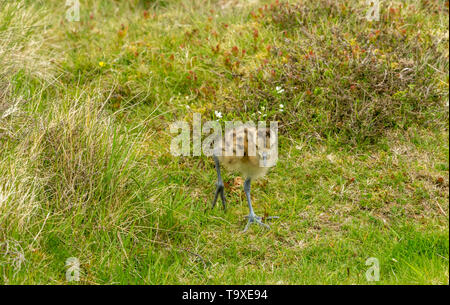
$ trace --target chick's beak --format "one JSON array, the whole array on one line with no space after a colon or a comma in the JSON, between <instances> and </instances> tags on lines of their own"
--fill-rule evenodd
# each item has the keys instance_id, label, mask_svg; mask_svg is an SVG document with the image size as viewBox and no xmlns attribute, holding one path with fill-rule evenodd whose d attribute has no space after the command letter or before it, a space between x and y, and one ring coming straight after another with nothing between
<instances>
[{"instance_id":1,"label":"chick's beak","mask_svg":"<svg viewBox=\"0 0 450 305\"><path fill-rule=\"evenodd\" d=\"M267 152L263 152L262 154L263 164L264 167L267 167Z\"/></svg>"}]
</instances>

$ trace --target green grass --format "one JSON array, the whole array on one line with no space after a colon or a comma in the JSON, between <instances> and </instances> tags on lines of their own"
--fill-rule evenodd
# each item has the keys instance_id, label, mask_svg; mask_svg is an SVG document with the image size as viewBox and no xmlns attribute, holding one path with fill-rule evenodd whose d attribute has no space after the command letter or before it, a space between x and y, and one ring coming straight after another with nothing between
<instances>
[{"instance_id":1,"label":"green grass","mask_svg":"<svg viewBox=\"0 0 450 305\"><path fill-rule=\"evenodd\" d=\"M81 1L80 22L65 21L65 6L61 1L0 1L0 284L74 284L66 281L66 258L77 257L81 267L80 284L449 284L449 244L448 29L448 1L402 1L382 3L380 22L365 21L366 1L267 1L184 1ZM191 121L194 112L201 113L203 121L216 118L213 111L223 112L223 120L275 120L279 122L279 161L268 175L251 186L256 214L280 216L268 230L254 226L243 235L247 205L240 180L232 173L224 172L229 211L210 210L216 176L212 160L205 157L175 157L170 154L169 124L180 119ZM366 259L376 257L381 265L379 282L366 281Z\"/></svg>"}]
</instances>

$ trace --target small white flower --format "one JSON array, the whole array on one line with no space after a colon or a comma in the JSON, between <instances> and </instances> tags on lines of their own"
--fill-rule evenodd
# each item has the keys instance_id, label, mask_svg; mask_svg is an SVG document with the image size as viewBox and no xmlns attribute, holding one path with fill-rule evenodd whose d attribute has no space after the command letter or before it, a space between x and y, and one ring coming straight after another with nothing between
<instances>
[{"instance_id":1,"label":"small white flower","mask_svg":"<svg viewBox=\"0 0 450 305\"><path fill-rule=\"evenodd\" d=\"M263 107L262 105L261 110L264 111L265 109L264 105Z\"/></svg>"},{"instance_id":2,"label":"small white flower","mask_svg":"<svg viewBox=\"0 0 450 305\"><path fill-rule=\"evenodd\" d=\"M280 108L284 108L284 105L282 104L279 105Z\"/></svg>"},{"instance_id":3,"label":"small white flower","mask_svg":"<svg viewBox=\"0 0 450 305\"><path fill-rule=\"evenodd\" d=\"M284 92L284 90L281 86L278 86L274 89L276 89L277 93L279 93L279 94Z\"/></svg>"},{"instance_id":4,"label":"small white flower","mask_svg":"<svg viewBox=\"0 0 450 305\"><path fill-rule=\"evenodd\" d=\"M189 99L189 96L185 96L186 99Z\"/></svg>"},{"instance_id":5,"label":"small white flower","mask_svg":"<svg viewBox=\"0 0 450 305\"><path fill-rule=\"evenodd\" d=\"M258 114L261 114L261 111L258 111Z\"/></svg>"},{"instance_id":6,"label":"small white flower","mask_svg":"<svg viewBox=\"0 0 450 305\"><path fill-rule=\"evenodd\" d=\"M222 113L218 111L215 111L215 116L218 118L222 118Z\"/></svg>"}]
</instances>

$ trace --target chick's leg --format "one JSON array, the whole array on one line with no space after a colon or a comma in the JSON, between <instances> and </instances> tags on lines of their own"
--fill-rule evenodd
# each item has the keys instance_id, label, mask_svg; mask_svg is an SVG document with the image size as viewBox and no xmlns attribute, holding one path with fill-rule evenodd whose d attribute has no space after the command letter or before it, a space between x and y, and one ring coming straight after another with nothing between
<instances>
[{"instance_id":1,"label":"chick's leg","mask_svg":"<svg viewBox=\"0 0 450 305\"><path fill-rule=\"evenodd\" d=\"M214 157L215 165L218 178L218 180L216 184L216 190L213 202L212 203L212 208L214 208L219 194L220 194L224 210L226 210L226 204L224 192L224 184L221 176L220 167L220 163L217 157L215 155Z\"/></svg>"},{"instance_id":2,"label":"chick's leg","mask_svg":"<svg viewBox=\"0 0 450 305\"><path fill-rule=\"evenodd\" d=\"M252 207L250 193L250 188L251 180L252 179L248 178L245 181L244 186L244 190L246 194L248 204L249 208L249 215L247 216L248 220L247 224L242 232L246 232L252 223L254 223L258 224L267 228L270 228L270 226L262 222L262 218L256 215Z\"/></svg>"}]
</instances>

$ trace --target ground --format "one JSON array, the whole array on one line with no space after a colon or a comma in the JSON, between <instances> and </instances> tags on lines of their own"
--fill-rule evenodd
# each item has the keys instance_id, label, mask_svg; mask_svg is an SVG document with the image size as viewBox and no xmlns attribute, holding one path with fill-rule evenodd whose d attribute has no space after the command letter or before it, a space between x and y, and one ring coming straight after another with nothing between
<instances>
[{"instance_id":1,"label":"ground","mask_svg":"<svg viewBox=\"0 0 450 305\"><path fill-rule=\"evenodd\" d=\"M367 21L367 1L166 0L80 1L80 21L70 21L74 11L62 1L0 1L0 284L449 284L449 139L448 132L449 52L448 1L381 1L379 20ZM262 216L278 215L280 219L271 222L271 230L253 225L247 233L242 233L248 211L241 178L234 173L224 172L228 211L209 209L215 190L216 175L213 161L207 157L174 157L170 152L170 124L177 120L192 121L193 113L200 113L203 120L274 120L279 122L279 160L267 175L251 186L255 212ZM73 256L80 266L80 282L68 281L66 261ZM379 281L367 281L366 272L374 265L369 258L375 258L380 266Z\"/></svg>"}]
</instances>

